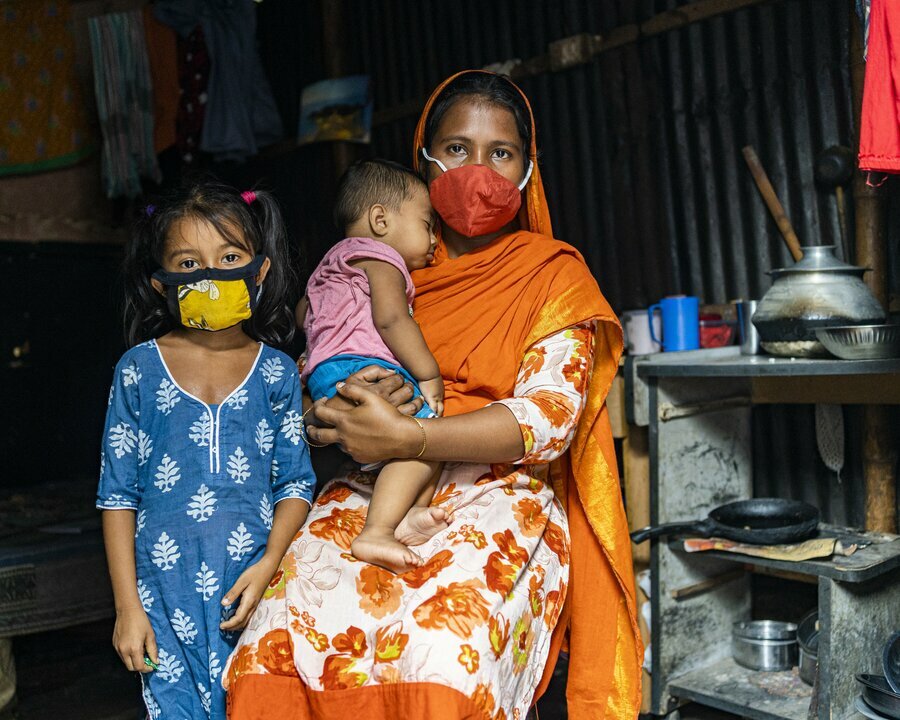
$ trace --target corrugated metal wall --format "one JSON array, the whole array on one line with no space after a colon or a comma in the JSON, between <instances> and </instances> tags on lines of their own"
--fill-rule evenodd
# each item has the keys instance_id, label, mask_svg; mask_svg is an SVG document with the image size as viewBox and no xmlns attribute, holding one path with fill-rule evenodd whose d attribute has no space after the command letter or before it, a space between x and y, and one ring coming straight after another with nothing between
<instances>
[{"instance_id":1,"label":"corrugated metal wall","mask_svg":"<svg viewBox=\"0 0 900 720\"><path fill-rule=\"evenodd\" d=\"M735 12L606 52L587 65L520 81L535 106L544 170L558 235L583 251L610 301L618 310L643 306L672 291L699 294L706 302L722 302L737 297L759 297L769 285L766 270L789 263L789 257L744 165L740 150L744 144L754 144L803 242L840 243L836 200L832 192L815 186L812 167L817 153L832 144L852 145L848 48L850 2L843 0L782 0ZM439 80L457 69L542 54L549 42L580 32L604 34L684 3L619 0L600 2L442 2L397 0L374 3L357 0L350 3L355 46L362 67L372 75L377 111L422 99ZM374 128L375 152L408 162L414 115Z\"/></svg>"},{"instance_id":2,"label":"corrugated metal wall","mask_svg":"<svg viewBox=\"0 0 900 720\"><path fill-rule=\"evenodd\" d=\"M588 64L557 73L545 73L519 82L535 107L544 174L557 236L580 248L615 310L643 307L669 293L698 294L705 302L724 302L737 297L760 297L769 286L766 270L790 264L790 258L743 162L741 147L754 145L802 241L812 244L841 243L834 192L816 186L812 170L816 155L831 144L853 145L848 53L850 0L774 0L607 51ZM351 42L359 67L372 76L376 113L420 102L441 79L460 69L543 54L551 41L583 32L607 36L611 31L686 3L673 0L527 1L348 0ZM811 407L758 409L757 418L759 490L817 501L834 521L861 521L862 498L849 496L847 482L838 486L816 456ZM409 163L415 114L373 128L374 153ZM847 474L859 476L859 454L854 452ZM896 260L899 231L893 231L891 252ZM851 427L850 452L860 450Z\"/></svg>"}]
</instances>

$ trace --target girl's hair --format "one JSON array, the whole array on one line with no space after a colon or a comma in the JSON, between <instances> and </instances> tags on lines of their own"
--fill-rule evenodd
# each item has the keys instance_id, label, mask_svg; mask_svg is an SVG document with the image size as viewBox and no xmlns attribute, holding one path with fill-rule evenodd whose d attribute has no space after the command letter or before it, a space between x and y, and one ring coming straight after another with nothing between
<instances>
[{"instance_id":1,"label":"girl's hair","mask_svg":"<svg viewBox=\"0 0 900 720\"><path fill-rule=\"evenodd\" d=\"M208 222L222 237L250 252L268 257L271 263L256 306L251 317L243 323L243 329L253 339L284 348L291 340L296 326L289 304L293 300L294 276L289 257L285 230L279 208L273 196L265 191L246 192L242 194L214 179L204 178L189 181L143 210L137 221L131 238L126 246L124 263L126 340L129 346L163 335L180 324L168 311L166 298L151 285L151 276L161 265L169 232L175 222L187 217Z\"/></svg>"},{"instance_id":2,"label":"girl's hair","mask_svg":"<svg viewBox=\"0 0 900 720\"><path fill-rule=\"evenodd\" d=\"M444 115L456 102L464 97L477 98L489 103L508 110L513 114L519 134L523 140L524 162L527 167L528 153L531 142L531 114L521 93L506 76L487 72L469 72L458 76L443 89L433 104L425 124L424 135L424 146L430 149L437 129Z\"/></svg>"}]
</instances>

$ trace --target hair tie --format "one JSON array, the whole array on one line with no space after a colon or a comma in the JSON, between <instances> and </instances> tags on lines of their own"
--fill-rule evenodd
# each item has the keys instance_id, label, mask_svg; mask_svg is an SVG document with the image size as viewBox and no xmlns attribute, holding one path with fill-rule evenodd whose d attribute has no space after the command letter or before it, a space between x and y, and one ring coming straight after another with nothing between
<instances>
[{"instance_id":1,"label":"hair tie","mask_svg":"<svg viewBox=\"0 0 900 720\"><path fill-rule=\"evenodd\" d=\"M251 190L241 192L241 196L245 203L249 205L256 201L257 197L256 193Z\"/></svg>"},{"instance_id":2,"label":"hair tie","mask_svg":"<svg viewBox=\"0 0 900 720\"><path fill-rule=\"evenodd\" d=\"M147 217L151 217L155 211L156 207L156 206L152 204L148 204L145 208L145 212Z\"/></svg>"}]
</instances>

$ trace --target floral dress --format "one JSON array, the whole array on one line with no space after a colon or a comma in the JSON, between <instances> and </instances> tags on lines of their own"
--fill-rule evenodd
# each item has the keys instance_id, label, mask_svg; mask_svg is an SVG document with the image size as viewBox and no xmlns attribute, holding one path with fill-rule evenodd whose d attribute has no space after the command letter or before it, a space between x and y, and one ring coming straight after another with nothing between
<instances>
[{"instance_id":1,"label":"floral dress","mask_svg":"<svg viewBox=\"0 0 900 720\"><path fill-rule=\"evenodd\" d=\"M261 343L256 360L243 382L220 405L209 405L180 388L171 375L154 340L128 350L117 365L112 386L103 441L97 508L136 511L135 552L138 592L157 639L159 668L142 676L144 701L151 719L182 720L225 717L225 699L221 684L221 670L237 639L237 633L221 632L218 625L237 608L222 608L220 600L242 572L261 558L273 519L274 505L285 498L311 499L315 480L300 432L302 397L296 368L287 356Z\"/></svg>"},{"instance_id":2,"label":"floral dress","mask_svg":"<svg viewBox=\"0 0 900 720\"><path fill-rule=\"evenodd\" d=\"M310 695L387 684L437 684L453 690L459 717L498 720L524 718L547 661L551 635L566 595L570 567L567 520L546 479L548 462L562 455L571 439L584 401L592 358L594 324L588 323L563 330L529 348L519 369L514 397L501 401L518 419L527 452L519 462L507 465L446 463L432 503L453 513L453 524L416 549L427 562L421 567L399 575L353 559L349 545L363 527L374 476L355 471L330 483L314 503L306 524L290 548L229 661L224 680L227 689L246 675L299 677Z\"/></svg>"}]
</instances>

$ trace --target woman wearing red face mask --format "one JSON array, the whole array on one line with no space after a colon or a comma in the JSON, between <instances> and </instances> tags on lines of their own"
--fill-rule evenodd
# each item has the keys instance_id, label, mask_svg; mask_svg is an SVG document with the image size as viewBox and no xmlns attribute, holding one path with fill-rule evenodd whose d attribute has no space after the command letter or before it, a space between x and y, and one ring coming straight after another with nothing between
<instances>
[{"instance_id":1,"label":"woman wearing red face mask","mask_svg":"<svg viewBox=\"0 0 900 720\"><path fill-rule=\"evenodd\" d=\"M577 250L553 238L537 161L532 115L525 96L508 79L478 70L458 74L436 88L415 131L415 163L428 181L433 206L442 220L434 265L417 272L415 314L445 380L445 417L414 423L373 390L348 382L334 404L319 404L306 416L311 443L339 443L360 463L414 457L447 462L432 502L451 513L450 527L429 527L428 516L408 516L405 530L414 536L426 565L400 575L354 561L348 547L363 523L372 481L358 471L338 478L324 489L229 662L225 678L233 718L345 718L352 713L379 720L397 717L434 720L522 718L544 689L564 640L570 655L567 701L572 720L637 717L642 651L636 625L630 550L605 402L622 347L620 327Z\"/></svg>"}]
</instances>

